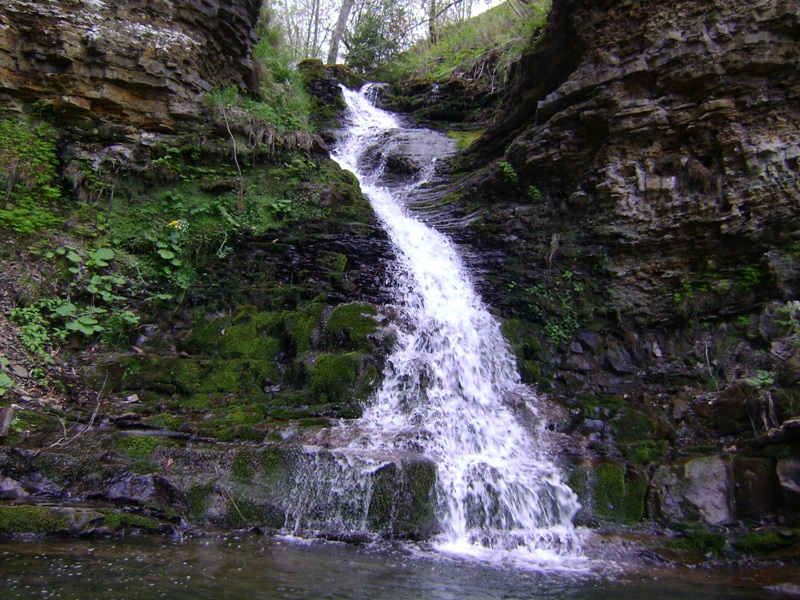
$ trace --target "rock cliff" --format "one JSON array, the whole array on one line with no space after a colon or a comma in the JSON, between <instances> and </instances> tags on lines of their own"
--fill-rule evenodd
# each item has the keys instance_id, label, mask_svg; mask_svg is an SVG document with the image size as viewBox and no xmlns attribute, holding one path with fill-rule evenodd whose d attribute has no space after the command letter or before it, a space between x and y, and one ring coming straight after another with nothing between
<instances>
[{"instance_id":1,"label":"rock cliff","mask_svg":"<svg viewBox=\"0 0 800 600\"><path fill-rule=\"evenodd\" d=\"M55 112L70 121L84 123L83 128L101 127L101 134L134 135L141 132L175 132L181 123L199 117L203 104L203 95L217 86L237 85L244 89L253 89L256 83L256 71L249 53L255 41L254 30L261 3L257 0L138 0L122 3L98 0L38 1L8 0L0 9L0 105L16 105L41 100L51 103Z\"/></svg>"},{"instance_id":2,"label":"rock cliff","mask_svg":"<svg viewBox=\"0 0 800 600\"><path fill-rule=\"evenodd\" d=\"M714 467L720 490L717 497L696 499L691 510L669 508L683 490L692 497L694 484L667 485L666 479L695 472L679 463L660 468L653 480L646 469L667 459L694 460L698 445L734 454L752 443L748 440L798 416L797 357L800 280L800 58L798 2L787 0L727 1L555 0L544 38L514 66L512 83L491 124L457 167L465 172L455 193L438 192L443 222L470 249L486 295L501 310L524 377L564 397L574 416L563 430L577 432L589 472L576 471L575 487L581 490L587 479L618 478L619 504L629 492L639 494L637 517L696 518L710 523L756 517L772 510L798 511L792 490L776 474L775 447L758 446L759 468L715 455L701 459ZM747 488L747 478L758 481L753 508L731 490ZM797 451L795 438L780 435L784 455ZM668 488L674 491L659 505L659 493ZM725 506L723 513L704 511L710 505ZM601 506L590 518L609 518ZM584 494L588 514L595 501Z\"/></svg>"}]
</instances>

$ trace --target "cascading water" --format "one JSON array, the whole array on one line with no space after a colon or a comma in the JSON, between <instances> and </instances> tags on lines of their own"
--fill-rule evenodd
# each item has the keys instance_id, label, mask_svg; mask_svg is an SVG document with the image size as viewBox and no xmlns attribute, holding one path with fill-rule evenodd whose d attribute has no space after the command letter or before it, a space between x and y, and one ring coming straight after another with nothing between
<instances>
[{"instance_id":1,"label":"cascading water","mask_svg":"<svg viewBox=\"0 0 800 600\"><path fill-rule=\"evenodd\" d=\"M577 551L578 539L571 522L579 507L575 494L562 482L558 469L547 457L542 426L536 427L536 399L531 390L519 383L515 367L497 323L480 300L453 244L443 235L410 216L403 200L433 171L430 163L413 182L391 189L382 183L385 160L375 159L374 145L404 131L393 115L372 106L365 94L343 89L349 113L348 126L334 156L340 164L355 173L396 248L398 258L394 281L405 325L399 331L396 349L389 358L383 386L357 426L362 435L350 444L377 454L395 452L421 452L437 464L437 515L440 531L435 543L444 550L468 553L481 549L521 551L535 555L567 555Z\"/></svg>"}]
</instances>

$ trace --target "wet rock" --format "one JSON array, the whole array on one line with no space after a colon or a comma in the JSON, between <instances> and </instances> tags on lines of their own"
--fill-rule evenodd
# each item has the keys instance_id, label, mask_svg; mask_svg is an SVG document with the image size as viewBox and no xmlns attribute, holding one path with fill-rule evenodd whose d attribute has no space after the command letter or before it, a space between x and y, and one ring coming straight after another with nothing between
<instances>
[{"instance_id":1,"label":"wet rock","mask_svg":"<svg viewBox=\"0 0 800 600\"><path fill-rule=\"evenodd\" d=\"M778 509L780 502L778 484L774 459L765 458L755 458L736 456L733 462L734 498L734 516L738 519L759 520Z\"/></svg>"},{"instance_id":2,"label":"wet rock","mask_svg":"<svg viewBox=\"0 0 800 600\"><path fill-rule=\"evenodd\" d=\"M105 492L105 496L110 500L141 503L142 504L149 503L167 506L172 505L176 496L175 491L165 478L153 475L134 475L126 474L110 484Z\"/></svg>"},{"instance_id":3,"label":"wet rock","mask_svg":"<svg viewBox=\"0 0 800 600\"><path fill-rule=\"evenodd\" d=\"M20 497L29 496L28 492L24 489L20 483L9 477L3 477L0 481L0 500L13 500Z\"/></svg>"},{"instance_id":4,"label":"wet rock","mask_svg":"<svg viewBox=\"0 0 800 600\"><path fill-rule=\"evenodd\" d=\"M800 511L800 457L794 456L778 460L776 470L783 496L785 505L788 510L795 513Z\"/></svg>"},{"instance_id":5,"label":"wet rock","mask_svg":"<svg viewBox=\"0 0 800 600\"><path fill-rule=\"evenodd\" d=\"M730 461L720 456L709 456L687 460L681 463L661 466L655 470L650 486L652 510L668 522L674 523L689 522L701 522L711 525L718 525L730 522L733 514L731 504L733 495L731 469Z\"/></svg>"},{"instance_id":6,"label":"wet rock","mask_svg":"<svg viewBox=\"0 0 800 600\"><path fill-rule=\"evenodd\" d=\"M648 485L648 479L645 471L641 469L626 469L622 464L612 461L604 461L596 462L588 461L572 469L569 479L569 485L578 496L582 507L576 518L576 523L586 525L596 525L603 521L626 524L636 523L642 519L645 513L645 497Z\"/></svg>"}]
</instances>

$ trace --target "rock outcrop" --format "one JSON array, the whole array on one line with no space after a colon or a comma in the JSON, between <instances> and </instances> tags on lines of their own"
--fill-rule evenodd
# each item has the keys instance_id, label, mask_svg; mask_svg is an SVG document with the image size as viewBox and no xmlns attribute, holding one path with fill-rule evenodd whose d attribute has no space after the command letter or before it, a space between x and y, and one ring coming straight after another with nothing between
<instances>
[{"instance_id":1,"label":"rock outcrop","mask_svg":"<svg viewBox=\"0 0 800 600\"><path fill-rule=\"evenodd\" d=\"M257 0L138 0L122 3L98 0L43 0L33 1L9 0L0 7L0 106L45 101L65 120L83 123L84 129L100 128L100 133L122 136L142 132L175 132L181 124L198 117L203 107L203 96L217 86L236 85L243 89L255 89L256 70L249 53L255 41L254 30L261 3Z\"/></svg>"},{"instance_id":2,"label":"rock outcrop","mask_svg":"<svg viewBox=\"0 0 800 600\"><path fill-rule=\"evenodd\" d=\"M546 32L534 49L517 63L507 96L487 130L456 167L466 171L457 190L434 192L451 234L468 247L485 295L507 317L506 331L518 357L523 377L564 398L576 417L568 428L584 446L583 459L601 457L621 496L638 493L634 517L648 493L648 515L670 521L727 522L735 518L758 518L758 510L797 513L785 464L776 474L775 452L791 452L793 441L776 441L740 456L748 441L797 415L800 392L794 379L800 285L800 18L795 0L720 1L674 0L555 0ZM673 491L659 501L664 486L638 486L642 466L649 479L659 464L659 481L674 481ZM720 459L721 453L756 462L760 468L746 472ZM713 477L716 496L699 497L696 482ZM754 485L764 493L757 497L738 491ZM695 473L683 466L707 465Z\"/></svg>"}]
</instances>

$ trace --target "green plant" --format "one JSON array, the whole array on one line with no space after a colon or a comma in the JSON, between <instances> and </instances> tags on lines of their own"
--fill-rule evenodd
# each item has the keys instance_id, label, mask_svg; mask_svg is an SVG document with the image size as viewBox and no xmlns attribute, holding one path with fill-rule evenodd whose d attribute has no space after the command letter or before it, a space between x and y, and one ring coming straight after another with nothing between
<instances>
[{"instance_id":1,"label":"green plant","mask_svg":"<svg viewBox=\"0 0 800 600\"><path fill-rule=\"evenodd\" d=\"M744 381L745 381L758 390L770 387L774 384L775 378L774 373L764 370L759 370L755 376L751 378L745 378Z\"/></svg>"},{"instance_id":2,"label":"green plant","mask_svg":"<svg viewBox=\"0 0 800 600\"><path fill-rule=\"evenodd\" d=\"M61 220L53 214L54 203L61 198L61 192L56 183L58 162L54 131L48 124L22 120L8 112L0 112L0 181L3 185L0 201L0 228L6 228L20 234L29 234L41 229L59 224Z\"/></svg>"},{"instance_id":3,"label":"green plant","mask_svg":"<svg viewBox=\"0 0 800 600\"><path fill-rule=\"evenodd\" d=\"M0 369L0 397L4 396L8 390L14 387L15 383L13 379L6 373Z\"/></svg>"},{"instance_id":4,"label":"green plant","mask_svg":"<svg viewBox=\"0 0 800 600\"><path fill-rule=\"evenodd\" d=\"M535 202L541 202L543 198L540 190L534 185L529 186L527 191L529 198Z\"/></svg>"},{"instance_id":5,"label":"green plant","mask_svg":"<svg viewBox=\"0 0 800 600\"><path fill-rule=\"evenodd\" d=\"M510 163L503 161L496 163L501 172L505 180L511 183L518 183L518 175L513 167Z\"/></svg>"}]
</instances>

